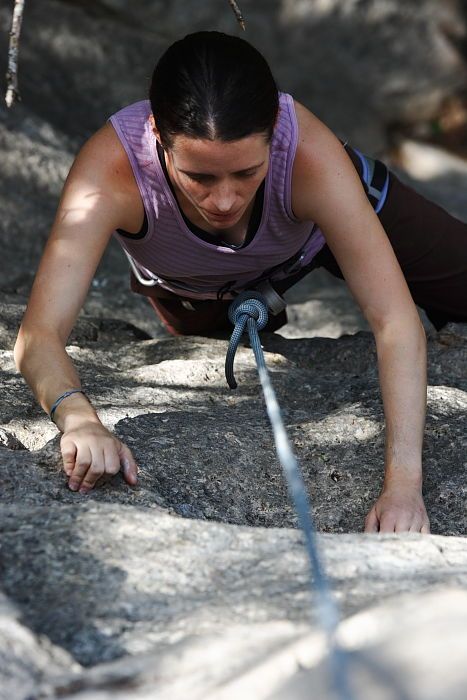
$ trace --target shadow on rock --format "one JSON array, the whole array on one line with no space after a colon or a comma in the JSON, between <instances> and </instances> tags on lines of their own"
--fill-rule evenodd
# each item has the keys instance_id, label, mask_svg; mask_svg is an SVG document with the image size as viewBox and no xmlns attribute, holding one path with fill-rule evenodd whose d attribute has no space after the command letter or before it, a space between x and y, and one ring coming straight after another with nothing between
<instances>
[{"instance_id":1,"label":"shadow on rock","mask_svg":"<svg viewBox=\"0 0 467 700\"><path fill-rule=\"evenodd\" d=\"M81 532L83 509L76 505L68 508L49 506L46 511L42 506L25 506L17 504L1 506L2 535L1 564L3 589L20 610L25 624L36 633L47 635L52 642L65 649L82 664L88 665L117 656L122 652L112 630L105 627L105 621L95 622L103 592L108 597L117 596L126 575L119 567L102 561L85 549ZM94 532L86 533L86 540L93 539L97 546L105 550L107 546L105 533L97 528Z\"/></svg>"}]
</instances>

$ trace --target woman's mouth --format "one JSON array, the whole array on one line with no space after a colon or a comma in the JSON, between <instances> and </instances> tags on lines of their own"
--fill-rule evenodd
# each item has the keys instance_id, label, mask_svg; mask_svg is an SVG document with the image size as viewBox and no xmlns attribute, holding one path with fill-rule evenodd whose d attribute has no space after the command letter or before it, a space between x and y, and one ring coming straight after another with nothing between
<instances>
[{"instance_id":1,"label":"woman's mouth","mask_svg":"<svg viewBox=\"0 0 467 700\"><path fill-rule=\"evenodd\" d=\"M237 212L219 213L215 212L207 211L208 216L209 216L222 219L228 219L233 217L236 216Z\"/></svg>"},{"instance_id":2,"label":"woman's mouth","mask_svg":"<svg viewBox=\"0 0 467 700\"><path fill-rule=\"evenodd\" d=\"M207 210L205 210L204 216L213 223L220 225L230 225L238 220L241 215L242 211L241 209L225 213L214 212Z\"/></svg>"}]
</instances>

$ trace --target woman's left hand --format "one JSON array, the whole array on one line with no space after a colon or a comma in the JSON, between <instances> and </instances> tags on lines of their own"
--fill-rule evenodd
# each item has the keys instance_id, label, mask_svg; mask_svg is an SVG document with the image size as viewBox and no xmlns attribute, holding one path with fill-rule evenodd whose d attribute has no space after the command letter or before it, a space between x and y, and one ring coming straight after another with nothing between
<instances>
[{"instance_id":1,"label":"woman's left hand","mask_svg":"<svg viewBox=\"0 0 467 700\"><path fill-rule=\"evenodd\" d=\"M416 486L409 486L405 483L400 485L392 484L384 487L378 499L368 514L365 520L365 533L374 533L413 532L430 534L430 526L420 487Z\"/></svg>"}]
</instances>

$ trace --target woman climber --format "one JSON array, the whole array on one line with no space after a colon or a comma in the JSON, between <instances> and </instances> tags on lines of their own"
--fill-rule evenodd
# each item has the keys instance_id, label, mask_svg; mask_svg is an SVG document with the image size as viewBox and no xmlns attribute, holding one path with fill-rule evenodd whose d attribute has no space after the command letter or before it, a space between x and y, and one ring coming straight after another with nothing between
<instances>
[{"instance_id":1,"label":"woman climber","mask_svg":"<svg viewBox=\"0 0 467 700\"><path fill-rule=\"evenodd\" d=\"M98 264L111 236L116 236L132 262L132 289L146 295L170 333L206 335L226 327L229 302L242 290L266 285L279 294L319 265L344 278L374 332L386 424L385 475L381 494L365 519L366 532L430 531L422 494L422 448L426 401L426 338L415 304L423 308L438 329L450 320L467 321L467 226L405 186L382 164L341 143L319 119L289 95L279 92L264 57L245 40L215 32L198 32L172 44L154 69L149 98L118 111L81 149L67 178L52 231L42 258L15 347L15 361L41 404L60 429L63 464L70 488L86 494L104 473L115 474L121 468L129 485L137 482L137 466L129 448L105 428L81 388L79 377L64 348ZM268 329L275 330L287 321L283 311L272 318Z\"/></svg>"}]
</instances>

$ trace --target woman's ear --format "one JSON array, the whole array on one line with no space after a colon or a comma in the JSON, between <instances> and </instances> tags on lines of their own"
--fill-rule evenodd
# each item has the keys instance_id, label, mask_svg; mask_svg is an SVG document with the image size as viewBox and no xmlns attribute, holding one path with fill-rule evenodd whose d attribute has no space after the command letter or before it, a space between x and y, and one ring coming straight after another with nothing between
<instances>
[{"instance_id":1,"label":"woman's ear","mask_svg":"<svg viewBox=\"0 0 467 700\"><path fill-rule=\"evenodd\" d=\"M160 145L162 145L160 134L157 128L156 122L153 114L151 114L149 118L150 124L151 124L152 130L156 138Z\"/></svg>"}]
</instances>

